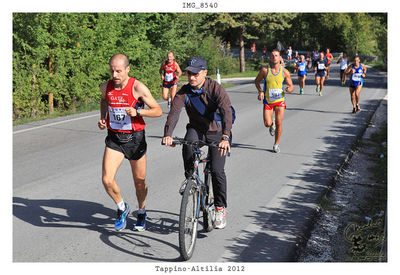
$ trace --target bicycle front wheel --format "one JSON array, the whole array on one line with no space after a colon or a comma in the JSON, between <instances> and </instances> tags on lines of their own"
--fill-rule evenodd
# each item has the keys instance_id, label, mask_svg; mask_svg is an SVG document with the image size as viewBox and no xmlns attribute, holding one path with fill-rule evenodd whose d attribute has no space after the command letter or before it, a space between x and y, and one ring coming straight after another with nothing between
<instances>
[{"instance_id":1,"label":"bicycle front wheel","mask_svg":"<svg viewBox=\"0 0 400 275\"><path fill-rule=\"evenodd\" d=\"M187 260L191 258L194 251L195 244L197 236L198 219L199 207L199 192L195 184L192 180L188 180L184 193L182 197L180 212L179 223L179 243L180 253L183 259Z\"/></svg>"}]
</instances>

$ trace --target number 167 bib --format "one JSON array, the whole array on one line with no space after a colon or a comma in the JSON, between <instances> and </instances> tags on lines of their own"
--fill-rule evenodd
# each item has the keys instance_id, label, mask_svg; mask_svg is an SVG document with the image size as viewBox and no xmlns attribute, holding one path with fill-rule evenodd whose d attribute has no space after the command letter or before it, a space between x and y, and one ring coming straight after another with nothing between
<instances>
[{"instance_id":1,"label":"number 167 bib","mask_svg":"<svg viewBox=\"0 0 400 275\"><path fill-rule=\"evenodd\" d=\"M109 107L109 111L110 125L111 128L117 130L132 130L132 128L131 117L126 113L125 108L117 108Z\"/></svg>"}]
</instances>

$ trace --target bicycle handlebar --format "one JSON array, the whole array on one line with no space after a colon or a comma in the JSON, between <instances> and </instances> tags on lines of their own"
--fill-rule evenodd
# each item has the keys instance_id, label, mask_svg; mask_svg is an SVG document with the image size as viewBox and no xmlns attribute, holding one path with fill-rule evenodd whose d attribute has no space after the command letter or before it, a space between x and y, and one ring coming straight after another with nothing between
<instances>
[{"instance_id":1,"label":"bicycle handlebar","mask_svg":"<svg viewBox=\"0 0 400 275\"><path fill-rule=\"evenodd\" d=\"M218 148L219 143L217 142L206 142L201 140L195 141L188 141L184 139L175 137L172 144L175 145L187 145L192 146L196 148L199 148L203 146L215 147Z\"/></svg>"}]
</instances>

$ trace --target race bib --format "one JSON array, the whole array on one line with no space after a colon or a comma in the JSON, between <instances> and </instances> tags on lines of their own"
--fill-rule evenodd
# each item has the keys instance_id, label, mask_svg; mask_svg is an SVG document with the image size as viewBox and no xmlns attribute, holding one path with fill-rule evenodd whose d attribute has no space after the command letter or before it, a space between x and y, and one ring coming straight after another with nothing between
<instances>
[{"instance_id":1,"label":"race bib","mask_svg":"<svg viewBox=\"0 0 400 275\"><path fill-rule=\"evenodd\" d=\"M325 67L324 63L318 63L318 70L324 70L325 68Z\"/></svg>"},{"instance_id":2,"label":"race bib","mask_svg":"<svg viewBox=\"0 0 400 275\"><path fill-rule=\"evenodd\" d=\"M357 74L353 74L352 76L352 80L355 81L361 81L362 78L362 74L358 73Z\"/></svg>"},{"instance_id":3,"label":"race bib","mask_svg":"<svg viewBox=\"0 0 400 275\"><path fill-rule=\"evenodd\" d=\"M111 128L117 130L132 130L131 117L126 113L125 108L120 108L122 107L117 108L109 107L109 111L110 125Z\"/></svg>"},{"instance_id":4,"label":"race bib","mask_svg":"<svg viewBox=\"0 0 400 275\"><path fill-rule=\"evenodd\" d=\"M282 98L282 89L269 89L269 101L274 101L278 100Z\"/></svg>"},{"instance_id":5,"label":"race bib","mask_svg":"<svg viewBox=\"0 0 400 275\"><path fill-rule=\"evenodd\" d=\"M306 66L307 65L303 64L299 66L299 70L301 71L305 71L306 70Z\"/></svg>"},{"instance_id":6,"label":"race bib","mask_svg":"<svg viewBox=\"0 0 400 275\"><path fill-rule=\"evenodd\" d=\"M165 76L164 81L169 82L173 81L173 73L166 73Z\"/></svg>"}]
</instances>

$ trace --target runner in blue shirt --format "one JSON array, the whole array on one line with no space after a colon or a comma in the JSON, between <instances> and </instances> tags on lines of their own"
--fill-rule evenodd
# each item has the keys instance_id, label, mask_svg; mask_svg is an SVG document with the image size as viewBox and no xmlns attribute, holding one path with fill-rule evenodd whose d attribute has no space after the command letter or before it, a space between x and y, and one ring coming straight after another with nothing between
<instances>
[{"instance_id":1,"label":"runner in blue shirt","mask_svg":"<svg viewBox=\"0 0 400 275\"><path fill-rule=\"evenodd\" d=\"M303 90L305 85L305 81L307 74L307 63L305 60L305 56L303 55L300 56L300 61L296 64L296 68L298 71L298 75L300 91L300 94L303 94L304 92Z\"/></svg>"}]
</instances>

